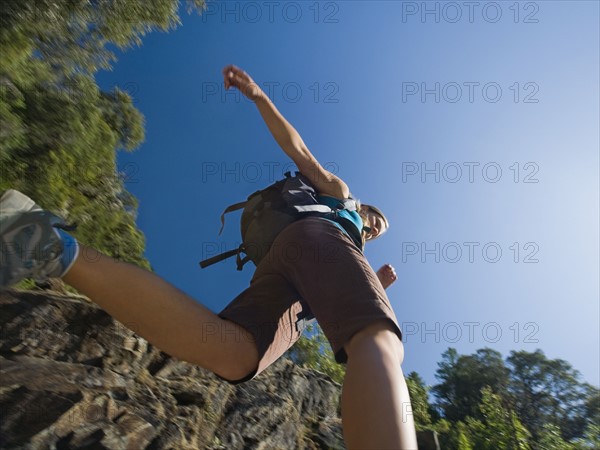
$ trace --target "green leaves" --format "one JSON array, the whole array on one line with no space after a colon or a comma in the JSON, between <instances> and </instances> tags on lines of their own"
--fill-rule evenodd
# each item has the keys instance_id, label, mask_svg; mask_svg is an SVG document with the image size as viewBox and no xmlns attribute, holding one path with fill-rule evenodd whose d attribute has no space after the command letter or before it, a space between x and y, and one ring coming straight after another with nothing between
<instances>
[{"instance_id":1,"label":"green leaves","mask_svg":"<svg viewBox=\"0 0 600 450\"><path fill-rule=\"evenodd\" d=\"M438 400L438 404L447 419L454 421L462 420L468 416L481 419L480 411L478 406L482 399L481 390L488 385L496 392L504 392L508 384L508 370L505 366L501 354L493 349L487 348L481 349L472 355L458 355L454 349L450 348L442 355L442 360L438 365L436 376L441 382L432 389Z\"/></svg>"},{"instance_id":2,"label":"green leaves","mask_svg":"<svg viewBox=\"0 0 600 450\"><path fill-rule=\"evenodd\" d=\"M436 375L440 382L432 388L437 400L436 404L444 416L455 424L442 438L446 448L506 449L529 449L540 450L592 448L593 439L589 434L598 415L598 389L579 381L580 374L567 362L559 359L549 360L540 349L534 352L512 351L505 363L499 353L490 349L481 349L471 355L460 355L451 347L444 353Z\"/></svg>"},{"instance_id":3,"label":"green leaves","mask_svg":"<svg viewBox=\"0 0 600 450\"><path fill-rule=\"evenodd\" d=\"M0 10L0 103L0 163L2 167L0 190L15 188L30 196L42 206L79 225L75 235L81 242L117 258L150 268L144 256L144 237L135 224L137 201L125 188L125 181L117 168L116 152L120 150L132 151L144 140L144 117L134 106L130 96L117 88L110 92L101 92L93 76L100 68L109 69L116 56L108 47L124 48L141 44L141 38L150 31L172 29L180 23L178 12L180 2L172 0L38 0L31 2L17 0L3 0ZM187 1L188 10L205 8L204 0Z\"/></svg>"},{"instance_id":4,"label":"green leaves","mask_svg":"<svg viewBox=\"0 0 600 450\"><path fill-rule=\"evenodd\" d=\"M580 375L568 362L559 359L549 360L540 349L532 353L523 351L519 352L513 351L507 359L511 372L511 380L509 388L512 401L518 414L536 439L541 436L545 424L553 424L559 427L564 438L568 440L582 435L586 424L585 400L592 392L583 384L579 381Z\"/></svg>"},{"instance_id":5,"label":"green leaves","mask_svg":"<svg viewBox=\"0 0 600 450\"><path fill-rule=\"evenodd\" d=\"M168 31L181 23L178 14L179 2L175 0L95 0L91 1L77 0L37 0L33 2L24 2L20 0L3 0L1 13L2 25L2 42L7 44L7 60L11 63L17 63L25 58L37 57L47 62L58 72L66 76L75 72L92 74L101 69L109 69L116 58L113 52L108 49L109 44L122 49L141 44L143 35L154 30ZM188 11L205 9L205 2L201 0L187 1Z\"/></svg>"},{"instance_id":6,"label":"green leaves","mask_svg":"<svg viewBox=\"0 0 600 450\"><path fill-rule=\"evenodd\" d=\"M429 388L422 379L416 372L412 372L406 377L406 381L409 392L414 420L417 431L432 430L432 419L430 413L430 407L428 397Z\"/></svg>"},{"instance_id":7,"label":"green leaves","mask_svg":"<svg viewBox=\"0 0 600 450\"><path fill-rule=\"evenodd\" d=\"M294 346L288 351L286 356L300 366L313 369L328 375L335 382L342 384L345 374L345 366L339 364L335 361L333 353L330 346L319 325L315 324L307 327L304 334Z\"/></svg>"}]
</instances>

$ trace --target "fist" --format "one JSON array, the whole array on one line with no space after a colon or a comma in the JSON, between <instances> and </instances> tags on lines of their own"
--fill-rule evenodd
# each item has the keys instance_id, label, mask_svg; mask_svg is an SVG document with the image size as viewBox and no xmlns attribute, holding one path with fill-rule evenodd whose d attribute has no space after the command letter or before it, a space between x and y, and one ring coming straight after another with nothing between
<instances>
[{"instance_id":1,"label":"fist","mask_svg":"<svg viewBox=\"0 0 600 450\"><path fill-rule=\"evenodd\" d=\"M250 76L250 75L240 68L234 65L228 65L222 71L224 78L224 86L226 90L233 86L240 90L248 99L255 101L263 95L261 88L257 84Z\"/></svg>"},{"instance_id":2,"label":"fist","mask_svg":"<svg viewBox=\"0 0 600 450\"><path fill-rule=\"evenodd\" d=\"M391 264L384 264L376 273L376 274L385 290L398 279L397 275L394 268Z\"/></svg>"}]
</instances>

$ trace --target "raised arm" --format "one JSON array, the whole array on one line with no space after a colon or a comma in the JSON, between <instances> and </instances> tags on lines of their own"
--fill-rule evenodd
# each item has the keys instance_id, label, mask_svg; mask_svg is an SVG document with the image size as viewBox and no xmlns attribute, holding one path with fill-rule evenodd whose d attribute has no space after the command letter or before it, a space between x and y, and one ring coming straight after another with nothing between
<instances>
[{"instance_id":1,"label":"raised arm","mask_svg":"<svg viewBox=\"0 0 600 450\"><path fill-rule=\"evenodd\" d=\"M324 168L311 153L295 128L283 117L274 104L248 74L241 69L233 65L228 65L223 70L225 88L228 89L232 86L238 88L244 95L255 103L272 135L282 149L292 160L297 166L299 171L309 179L319 193L333 196L337 198L347 198L350 194L349 188L341 179Z\"/></svg>"}]
</instances>

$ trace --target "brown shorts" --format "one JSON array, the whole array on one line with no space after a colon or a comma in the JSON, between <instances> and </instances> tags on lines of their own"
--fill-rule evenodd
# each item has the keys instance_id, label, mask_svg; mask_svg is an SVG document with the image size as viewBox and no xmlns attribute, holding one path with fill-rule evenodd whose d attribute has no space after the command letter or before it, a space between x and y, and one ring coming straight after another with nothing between
<instances>
[{"instance_id":1,"label":"brown shorts","mask_svg":"<svg viewBox=\"0 0 600 450\"><path fill-rule=\"evenodd\" d=\"M290 224L277 237L268 253L257 267L249 287L237 296L218 316L238 324L248 331L248 337L256 343L259 354L259 364L256 370L243 379L229 382L235 384L247 381L255 377L273 363L299 339L302 333L302 318L312 312L329 342L338 363L346 363L347 357L344 347L353 335L374 321L389 319L401 340L401 330L384 289L365 257L346 234L330 221L315 217L308 217Z\"/></svg>"}]
</instances>

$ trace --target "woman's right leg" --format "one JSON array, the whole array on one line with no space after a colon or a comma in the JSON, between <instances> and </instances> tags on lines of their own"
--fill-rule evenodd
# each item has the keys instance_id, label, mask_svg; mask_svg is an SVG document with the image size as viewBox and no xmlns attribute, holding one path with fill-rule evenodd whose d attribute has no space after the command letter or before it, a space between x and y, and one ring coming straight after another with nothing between
<instances>
[{"instance_id":1,"label":"woman's right leg","mask_svg":"<svg viewBox=\"0 0 600 450\"><path fill-rule=\"evenodd\" d=\"M401 367L403 356L403 345L390 324L385 321L378 321L367 327L355 335L345 347L348 359L342 395L342 412L344 439L349 450L359 449L394 450L417 450L417 442L409 394Z\"/></svg>"},{"instance_id":2,"label":"woman's right leg","mask_svg":"<svg viewBox=\"0 0 600 450\"><path fill-rule=\"evenodd\" d=\"M177 358L195 364L211 371L228 380L238 380L243 378L258 366L258 351L252 335L239 325L221 318L186 294L153 273L131 264L118 261L90 248L80 246L79 256L62 280L88 297L113 317L163 351Z\"/></svg>"}]
</instances>

